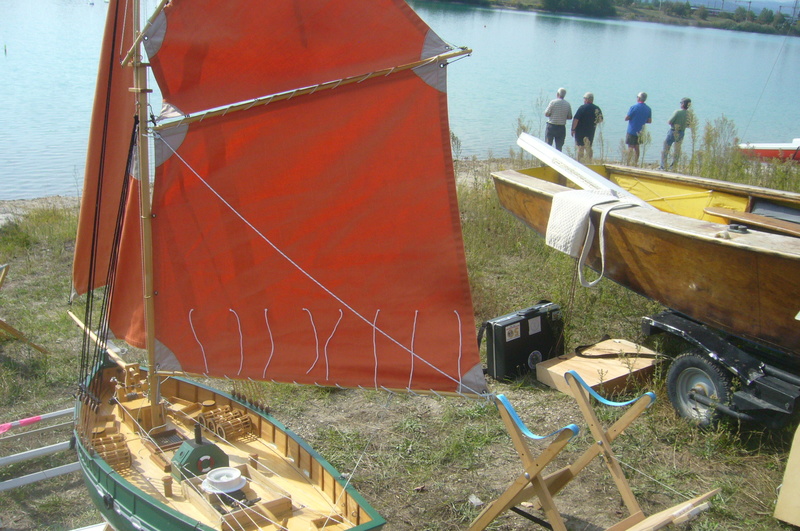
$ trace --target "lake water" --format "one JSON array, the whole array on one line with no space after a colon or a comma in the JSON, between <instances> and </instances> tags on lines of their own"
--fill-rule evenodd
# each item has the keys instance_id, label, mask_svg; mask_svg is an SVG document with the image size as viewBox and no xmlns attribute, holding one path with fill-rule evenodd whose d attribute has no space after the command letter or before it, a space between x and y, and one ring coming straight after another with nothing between
<instances>
[{"instance_id":1,"label":"lake water","mask_svg":"<svg viewBox=\"0 0 800 531\"><path fill-rule=\"evenodd\" d=\"M568 88L567 98L576 110L585 91L593 91L606 119L598 134L606 157L617 160L625 128L624 115L639 91L647 91L654 116L651 129L654 145L660 145L667 130L666 122L682 96L691 96L700 122L726 117L734 121L742 141L788 141L800 135L797 124L796 98L800 79L800 39L633 22L607 21L412 1L413 6L444 40L474 49L473 55L449 66L449 93L451 128L461 142L461 156L506 156L515 145L517 121L520 116L532 126L534 134L543 129L543 109L559 87ZM0 5L0 76L3 92L0 102L0 199L32 198L50 195L79 195L99 48L107 4L99 0L93 4L83 0L1 0ZM655 160L658 148L650 146L645 158Z\"/></svg>"}]
</instances>

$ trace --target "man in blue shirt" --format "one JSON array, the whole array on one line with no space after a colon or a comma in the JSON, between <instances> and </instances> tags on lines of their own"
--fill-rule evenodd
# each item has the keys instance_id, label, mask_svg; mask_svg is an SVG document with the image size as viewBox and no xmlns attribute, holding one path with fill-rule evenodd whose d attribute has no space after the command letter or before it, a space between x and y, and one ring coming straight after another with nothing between
<instances>
[{"instance_id":1,"label":"man in blue shirt","mask_svg":"<svg viewBox=\"0 0 800 531\"><path fill-rule=\"evenodd\" d=\"M646 92L640 92L637 96L637 103L630 107L624 120L629 121L626 136L626 141L629 151L628 159L630 163L631 153L633 154L633 161L634 165L638 165L640 151L639 150L640 140L645 124L652 122L652 112L650 107L645 104L647 97Z\"/></svg>"}]
</instances>

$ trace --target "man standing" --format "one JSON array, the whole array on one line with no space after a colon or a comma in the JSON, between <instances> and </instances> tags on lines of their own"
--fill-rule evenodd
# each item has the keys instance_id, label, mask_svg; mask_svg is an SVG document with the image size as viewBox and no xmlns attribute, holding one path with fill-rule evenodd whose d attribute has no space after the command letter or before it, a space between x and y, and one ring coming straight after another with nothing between
<instances>
[{"instance_id":1,"label":"man standing","mask_svg":"<svg viewBox=\"0 0 800 531\"><path fill-rule=\"evenodd\" d=\"M645 103L648 95L644 92L640 92L637 96L637 103L631 106L625 118L628 123L626 138L626 142L629 152L628 159L630 163L631 153L633 154L633 164L638 166L638 162L640 153L639 148L641 135L645 124L652 122L652 111Z\"/></svg>"},{"instance_id":2,"label":"man standing","mask_svg":"<svg viewBox=\"0 0 800 531\"><path fill-rule=\"evenodd\" d=\"M545 115L548 119L546 126L545 137L546 144L552 145L555 141L555 148L561 152L566 136L566 121L573 118L570 104L564 98L567 89L562 88L558 88L556 99L550 101L545 111Z\"/></svg>"},{"instance_id":3,"label":"man standing","mask_svg":"<svg viewBox=\"0 0 800 531\"><path fill-rule=\"evenodd\" d=\"M577 149L577 157L578 161L586 161L591 163L593 156L593 151L592 147L596 126L603 121L603 117L601 109L593 103L594 99L593 93L588 92L583 96L584 104L579 107L574 116L572 123L571 133L575 140Z\"/></svg>"},{"instance_id":4,"label":"man standing","mask_svg":"<svg viewBox=\"0 0 800 531\"><path fill-rule=\"evenodd\" d=\"M691 102L691 98L682 98L680 101L680 108L674 112L672 116L668 121L670 128L663 146L661 157L661 164L660 169L664 170L667 166L667 161L670 149L673 143L675 144L675 149L673 161L670 168L674 168L675 164L680 158L682 141L687 128L692 128L691 117L688 111Z\"/></svg>"}]
</instances>

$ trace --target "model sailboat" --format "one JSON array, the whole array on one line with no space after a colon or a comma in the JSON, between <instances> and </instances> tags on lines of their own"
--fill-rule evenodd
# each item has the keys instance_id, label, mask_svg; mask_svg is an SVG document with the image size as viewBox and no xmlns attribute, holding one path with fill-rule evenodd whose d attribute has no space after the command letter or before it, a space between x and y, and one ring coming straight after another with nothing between
<instances>
[{"instance_id":1,"label":"model sailboat","mask_svg":"<svg viewBox=\"0 0 800 531\"><path fill-rule=\"evenodd\" d=\"M318 385L473 394L485 393L463 251L449 141L445 68L449 59L469 52L451 47L434 34L402 0L280 0L268 3L172 0L163 2L145 24L140 24L138 3L111 0L102 50L72 280L77 294L88 293L76 432L79 454L91 495L103 515L116 529L374 529L385 522L329 464L277 421L245 401L176 376L185 374ZM117 355L110 337L147 351L148 370ZM164 100L164 110L157 120L148 99L147 69L151 68Z\"/></svg>"}]
</instances>

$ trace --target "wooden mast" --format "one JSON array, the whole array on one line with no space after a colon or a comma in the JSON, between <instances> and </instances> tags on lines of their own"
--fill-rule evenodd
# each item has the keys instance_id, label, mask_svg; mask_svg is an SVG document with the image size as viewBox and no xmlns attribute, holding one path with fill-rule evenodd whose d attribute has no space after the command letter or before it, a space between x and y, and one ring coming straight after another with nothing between
<instances>
[{"instance_id":1,"label":"wooden mast","mask_svg":"<svg viewBox=\"0 0 800 531\"><path fill-rule=\"evenodd\" d=\"M148 391L150 400L151 424L148 429L164 425L164 416L161 402L159 381L155 361L155 346L153 285L152 244L149 161L149 143L147 121L148 99L149 90L147 84L147 65L142 62L142 50L141 39L137 39L133 56L134 80L134 89L137 101L138 131L137 151L138 159L137 169L140 186L140 207L142 238L142 254L144 277L144 310L148 367ZM141 31L141 6L139 0L134 1L134 34L139 36Z\"/></svg>"}]
</instances>

